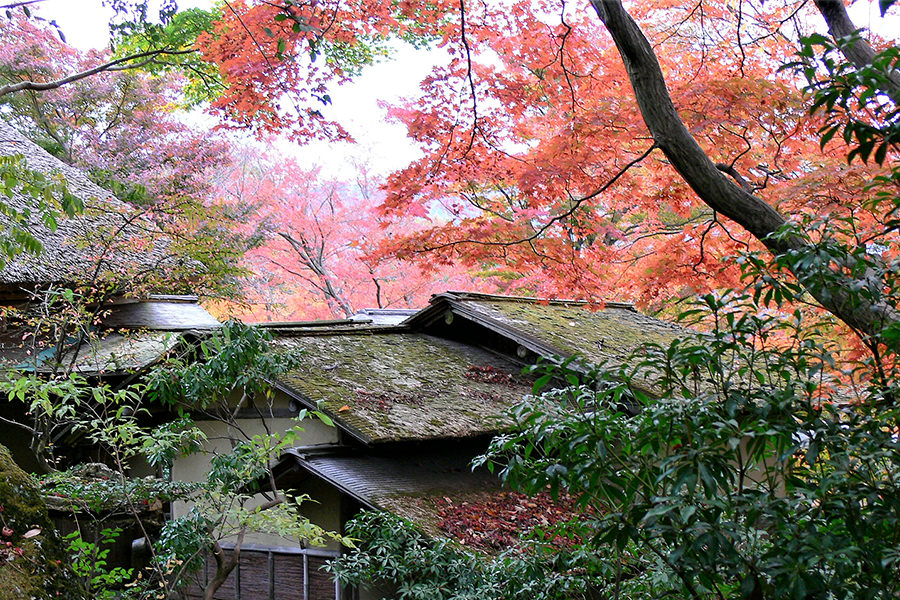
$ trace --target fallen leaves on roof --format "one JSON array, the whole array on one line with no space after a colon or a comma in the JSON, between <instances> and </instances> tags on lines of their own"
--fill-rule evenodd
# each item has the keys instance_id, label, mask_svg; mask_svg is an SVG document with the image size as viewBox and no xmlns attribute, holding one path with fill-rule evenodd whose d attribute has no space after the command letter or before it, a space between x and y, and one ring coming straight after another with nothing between
<instances>
[{"instance_id":1,"label":"fallen leaves on roof","mask_svg":"<svg viewBox=\"0 0 900 600\"><path fill-rule=\"evenodd\" d=\"M478 501L461 501L445 496L437 500L438 528L445 534L472 549L490 552L500 551L517 545L532 531L539 529L544 540L558 546L570 546L580 540L560 536L555 526L578 518L581 513L573 496L563 492L554 500L548 490L532 496L518 492L506 490L492 494L486 499Z\"/></svg>"}]
</instances>

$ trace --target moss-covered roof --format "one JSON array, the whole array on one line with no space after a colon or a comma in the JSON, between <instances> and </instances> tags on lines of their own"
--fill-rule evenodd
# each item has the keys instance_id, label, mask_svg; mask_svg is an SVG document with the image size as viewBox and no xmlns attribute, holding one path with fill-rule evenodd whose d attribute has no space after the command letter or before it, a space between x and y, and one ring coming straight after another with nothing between
<instances>
[{"instance_id":1,"label":"moss-covered roof","mask_svg":"<svg viewBox=\"0 0 900 600\"><path fill-rule=\"evenodd\" d=\"M544 305L536 302L525 302L513 300L476 300L466 299L459 303L497 321L531 335L552 345L564 355L578 354L594 363L621 360L645 342L668 343L678 335L685 333L684 329L665 321L646 316L631 308L617 306L594 310L582 303L556 303Z\"/></svg>"},{"instance_id":2,"label":"moss-covered roof","mask_svg":"<svg viewBox=\"0 0 900 600\"><path fill-rule=\"evenodd\" d=\"M675 338L690 333L687 329L669 322L644 315L627 304L609 303L601 308L586 302L555 300L543 300L451 292L436 297L432 304L438 308L445 301L454 313L472 320L516 341L538 355L547 358L553 355L568 357L576 354L590 363L615 368L625 365L629 355L641 345L649 342L667 345ZM638 378L634 383L648 391L652 391L652 383Z\"/></svg>"},{"instance_id":3,"label":"moss-covered roof","mask_svg":"<svg viewBox=\"0 0 900 600\"><path fill-rule=\"evenodd\" d=\"M280 378L281 385L311 403L322 402L326 411L352 434L367 443L464 437L494 432L503 427L505 410L531 391L530 382L520 376L521 367L478 348L423 334L387 329L382 331L376 330L348 331L333 335L313 335L279 339L281 345L304 350L301 365Z\"/></svg>"},{"instance_id":4,"label":"moss-covered roof","mask_svg":"<svg viewBox=\"0 0 900 600\"><path fill-rule=\"evenodd\" d=\"M64 351L59 364L55 363L57 355L55 347L39 349L31 344L24 346L21 340L7 336L0 336L0 367L45 373L68 369L86 375L107 375L143 369L159 360L177 345L182 338L181 334L165 332L131 332L126 334L110 333L81 344L76 353L74 344Z\"/></svg>"}]
</instances>

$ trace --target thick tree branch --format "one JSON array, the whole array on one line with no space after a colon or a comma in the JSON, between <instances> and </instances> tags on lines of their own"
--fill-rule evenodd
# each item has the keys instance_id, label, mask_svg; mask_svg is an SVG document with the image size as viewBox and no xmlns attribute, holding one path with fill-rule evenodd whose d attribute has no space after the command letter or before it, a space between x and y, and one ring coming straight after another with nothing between
<instances>
[{"instance_id":1,"label":"thick tree branch","mask_svg":"<svg viewBox=\"0 0 900 600\"><path fill-rule=\"evenodd\" d=\"M55 89L67 84L92 76L105 71L114 71L138 68L150 63L157 57L167 55L182 55L194 53L195 49L180 50L158 49L143 52L112 60L81 72L72 74L56 80L45 82L23 81L14 84L10 84L0 87L0 97L12 93L25 90L44 91ZM137 60L141 60L141 62L130 64Z\"/></svg>"},{"instance_id":2,"label":"thick tree branch","mask_svg":"<svg viewBox=\"0 0 900 600\"><path fill-rule=\"evenodd\" d=\"M753 187L740 173L734 166L724 163L714 163L717 169L731 176L740 186L744 190L752 193Z\"/></svg>"},{"instance_id":3,"label":"thick tree branch","mask_svg":"<svg viewBox=\"0 0 900 600\"><path fill-rule=\"evenodd\" d=\"M837 43L843 39L852 38L852 42L838 44L845 58L849 61L858 69L866 68L872 64L876 54L870 45L863 38L854 35L859 31L850 18L842 0L815 0L815 4L828 26L829 32ZM884 88L882 91L889 95L895 103L900 104L900 72L893 70L884 74L887 76L883 83Z\"/></svg>"},{"instance_id":4,"label":"thick tree branch","mask_svg":"<svg viewBox=\"0 0 900 600\"><path fill-rule=\"evenodd\" d=\"M653 48L639 27L623 7L620 0L591 0L592 5L613 39L625 65L643 118L655 141L674 167L704 203L743 227L775 254L790 256L806 249L805 243L797 236L777 235L787 224L786 219L767 203L744 189L719 170L693 137L679 116L667 89L665 79ZM886 323L900 322L900 315L895 308L852 298L842 285L822 285L822 266L814 272L792 266L792 271L799 281L822 306L867 338L877 340ZM835 279L840 278L840 273L834 273Z\"/></svg>"},{"instance_id":5,"label":"thick tree branch","mask_svg":"<svg viewBox=\"0 0 900 600\"><path fill-rule=\"evenodd\" d=\"M240 530L237 536L237 540L230 557L226 559L225 551L217 540L212 543L212 554L216 563L216 572L205 588L204 595L204 600L213 600L215 594L238 564L240 559L240 553L247 529L245 524ZM282 503L284 498L278 497L261 504L252 513L258 513L274 507Z\"/></svg>"}]
</instances>

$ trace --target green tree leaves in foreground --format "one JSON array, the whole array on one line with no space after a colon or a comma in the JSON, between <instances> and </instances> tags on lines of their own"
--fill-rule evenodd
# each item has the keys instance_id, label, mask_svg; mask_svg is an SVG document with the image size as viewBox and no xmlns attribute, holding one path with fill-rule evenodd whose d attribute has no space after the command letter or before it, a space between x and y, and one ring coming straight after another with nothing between
<instances>
[{"instance_id":1,"label":"green tree leaves in foreground","mask_svg":"<svg viewBox=\"0 0 900 600\"><path fill-rule=\"evenodd\" d=\"M49 430L66 430L86 437L109 461L108 477L85 477L85 465L51 473L42 482L43 493L90 524L92 515L116 514L129 516L151 541L146 569L105 571L103 540L97 545L75 538L71 540L76 572L94 597L167 598L194 583L194 575L208 557L215 559L215 570L205 588L212 595L239 561L241 544L249 532L270 533L320 546L333 539L350 545L351 541L312 524L299 510L306 498L278 489L271 476L271 467L285 449L295 445L302 431L298 423L309 415L329 419L317 411L299 411L296 427L277 433L255 433L236 426L236 409L258 407L261 420L272 391L262 383L295 364L296 355L275 352L269 333L233 321L207 337L198 346L175 346L168 359L140 378L119 385L89 380L76 372L45 378L13 371L0 380L0 390L12 403L21 403L34 420ZM212 451L211 468L199 481L172 480L172 465L177 458L199 452L208 435L192 418L194 414L223 423L232 435L223 449ZM146 462L162 471L163 477L132 478L128 475L132 467ZM177 517L156 524L152 511L168 502L179 506ZM50 465L66 459L65 448L44 447ZM160 408L168 406L170 419L159 423Z\"/></svg>"},{"instance_id":2,"label":"green tree leaves in foreground","mask_svg":"<svg viewBox=\"0 0 900 600\"><path fill-rule=\"evenodd\" d=\"M20 156L0 156L0 221L5 225L0 233L0 270L6 265L7 261L25 252L36 255L42 250L42 245L30 230L32 222L38 220L51 230L55 230L60 218L70 217L84 210L83 202L69 191L62 175L53 178L27 168L24 158ZM18 196L25 199L24 203L15 197Z\"/></svg>"},{"instance_id":3,"label":"green tree leaves in foreground","mask_svg":"<svg viewBox=\"0 0 900 600\"><path fill-rule=\"evenodd\" d=\"M619 372L572 370L572 365L540 367L560 382L575 374L580 384L536 393L513 410L516 430L496 438L478 462L497 470L510 487L531 493L565 490L578 498L578 508L559 534L574 542L568 545L543 543L540 536L488 559L447 541L429 542L389 516L367 515L357 520L352 535L367 541L359 550L331 566L344 582L363 584L369 579L397 585L399 598L660 598L895 598L900 591L900 444L897 438L898 408L884 400L896 394L896 370L860 389L846 378L837 349L821 326L808 325L800 311L788 317L771 315L749 296L706 297L700 309L714 324L711 332L678 340L666 347L650 346L634 358L632 370ZM651 398L629 384L637 375L653 379L661 397Z\"/></svg>"}]
</instances>

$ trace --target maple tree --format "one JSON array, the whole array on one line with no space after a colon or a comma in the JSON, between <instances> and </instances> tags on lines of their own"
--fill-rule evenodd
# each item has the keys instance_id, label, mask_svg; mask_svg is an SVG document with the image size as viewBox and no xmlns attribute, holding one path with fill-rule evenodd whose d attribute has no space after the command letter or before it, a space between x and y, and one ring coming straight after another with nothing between
<instances>
[{"instance_id":1,"label":"maple tree","mask_svg":"<svg viewBox=\"0 0 900 600\"><path fill-rule=\"evenodd\" d=\"M802 255L816 244L777 232L788 223L757 195L764 194L779 210L798 216L827 214L835 220L853 213L862 230L875 225L879 218L856 211L866 183L885 170L865 165L847 166L839 142L819 149L821 121L808 115L808 104L791 73L776 70L798 50L792 36L777 36L778 29L795 20L797 5L747 5L738 16L727 7L648 5L633 9L653 38L663 40L658 57L619 3L596 3L609 30L626 29L635 50L614 34L614 48L589 12L563 12L560 25L546 27L546 12L521 4L510 19L500 8L468 11L466 44L428 89L439 93L395 111L420 139L440 135L427 157L394 176L388 209L408 212L410 201L426 210L438 203L459 217L454 227L437 227L400 249L406 254L467 248L468 256L536 265L550 278L585 295L628 291L644 302L740 284L741 268L727 257L764 245L779 255ZM872 334L894 313L889 306L848 308L839 298L843 280L819 295L818 275L787 265L814 296L856 329ZM465 101L471 106L462 120L458 114ZM645 61L632 65L632 53ZM489 60L476 60L490 49Z\"/></svg>"},{"instance_id":2,"label":"maple tree","mask_svg":"<svg viewBox=\"0 0 900 600\"><path fill-rule=\"evenodd\" d=\"M740 7L664 3L636 4L628 14L619 2L598 2L583 8L562 2L468 3L436 2L421 10L411 4L364 3L239 2L223 18L205 56L221 64L226 92L218 106L238 125L257 120L263 128L339 137L343 133L314 107L317 100L327 104L327 88L353 74L327 55L354 47L368 57L384 36L395 35L441 46L451 57L422 83L423 94L392 111L427 154L390 178L384 212L400 221L410 215L435 219L435 226L398 241L393 251L426 264L462 259L520 278L518 286L535 293L565 292L582 296L629 296L647 304L739 283L743 272L733 258L743 251L765 249L789 259L781 264L819 302L867 339L877 339L882 324L897 322L896 310L878 300L850 306L843 290L862 281L835 264L826 273L805 271L805 257L816 251L819 234L803 218L855 219L861 241L874 235L885 209L859 211L868 184L887 172L877 164L845 163L851 139L829 138L821 149L818 131L827 118L809 114L809 97L802 92L794 72L779 69L799 51L798 34L811 32L815 8L798 3L742 3ZM280 102L284 94L296 94L300 104L291 109ZM799 229L790 234L781 231L792 224Z\"/></svg>"},{"instance_id":3,"label":"maple tree","mask_svg":"<svg viewBox=\"0 0 900 600\"><path fill-rule=\"evenodd\" d=\"M191 265L195 273L188 274L195 291L233 294L236 290L236 263L244 243L227 228L235 212L217 198L208 178L210 171L228 161L230 148L225 139L203 127L188 124L177 109L183 100L183 80L174 74L153 75L133 70L102 72L45 92L28 89L0 96L3 119L62 160L87 172L93 180L130 204L130 208L155 225L158 234L164 235L172 252ZM25 77L52 77L103 59L105 51L80 51L62 42L53 26L15 14L12 19L0 20L0 81L12 82ZM96 232L91 244L106 251L126 243L116 231ZM160 283L152 276L151 287Z\"/></svg>"},{"instance_id":4,"label":"maple tree","mask_svg":"<svg viewBox=\"0 0 900 600\"><path fill-rule=\"evenodd\" d=\"M187 125L174 110L181 101L181 81L176 76L150 77L138 71L99 73L63 88L45 91L26 90L0 98L4 119L65 162L95 173L104 172L112 180L146 188L149 197L158 200L175 196L208 196L209 188L204 176L205 171L226 161L228 148L225 140L200 127ZM0 21L0 40L4 46L0 58L0 80L7 81L39 73L49 77L97 60L104 52L78 50L61 41L52 27L23 18Z\"/></svg>"},{"instance_id":5,"label":"maple tree","mask_svg":"<svg viewBox=\"0 0 900 600\"><path fill-rule=\"evenodd\" d=\"M362 166L351 182L325 177L319 167L303 168L293 159L272 160L249 148L233 164L220 171L215 187L232 203L252 207L245 224L247 235L259 238L260 244L245 254L244 262L254 274L246 290L250 308L230 307L244 318L251 320L285 320L350 317L362 308L414 308L424 306L431 294L448 289L472 289L476 280L465 269L450 264L427 273L410 261L402 261L378 251L381 244L392 237L407 234L421 226L414 219L388 225L382 222L377 210L383 195L378 191L378 180Z\"/></svg>"},{"instance_id":6,"label":"maple tree","mask_svg":"<svg viewBox=\"0 0 900 600\"><path fill-rule=\"evenodd\" d=\"M635 21L617 2L597 2L592 8L529 2L502 5L438 2L423 8L407 3L282 2L226 2L217 22L200 19L188 30L197 35L205 60L217 66L216 84L224 86L212 105L230 125L289 131L298 137L346 138L346 132L318 109L329 103L328 86L344 82L385 52L390 36L442 46L452 58L423 83L428 95L394 111L429 151L425 158L393 177L385 214L439 217L437 227L408 237L392 249L400 256L414 256L424 264L462 259L519 279L516 286L540 294L566 289L580 295L626 294L648 303L738 282L741 270L727 258L760 243L780 256L804 255L815 248L803 235L774 235L788 223L772 206L787 214L821 214L821 195L796 195L799 185L844 183L828 201L828 213L841 219L863 192L845 184L870 181L876 172L862 166L848 177L836 176L840 144L832 143L824 154L817 149L817 121L806 114L807 103L791 74L776 70L796 49L795 34L783 35L789 28L807 32L809 16L799 4L729 7L634 6ZM840 289L859 281L834 268L829 285L816 273L805 273L800 259L784 264L815 298L857 331L872 337L882 321L896 322L896 312L882 303L849 307ZM853 30L839 1L816 3L834 36ZM163 31L129 24L120 39L136 47ZM666 40L657 57L637 22L654 38ZM858 66L875 54L851 51ZM683 176L683 181L671 177L670 164ZM860 40L846 48L869 47ZM852 215L864 225L866 215Z\"/></svg>"}]
</instances>

